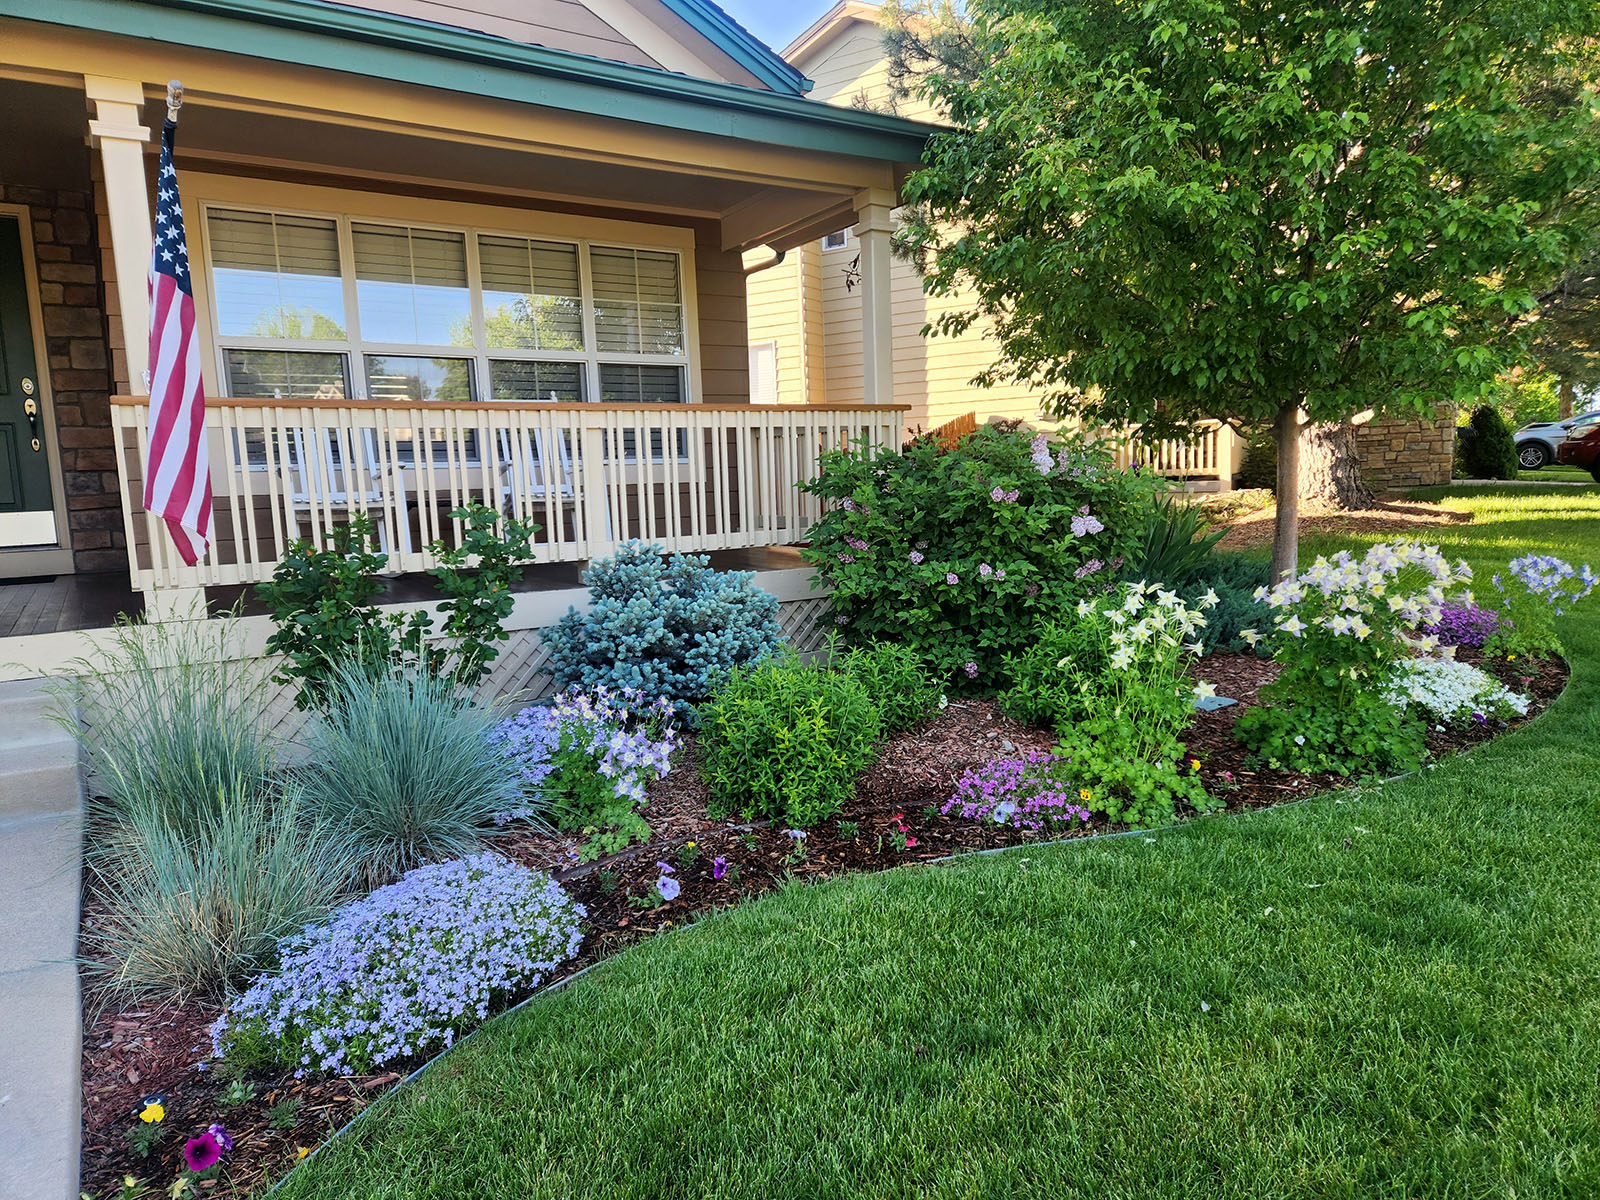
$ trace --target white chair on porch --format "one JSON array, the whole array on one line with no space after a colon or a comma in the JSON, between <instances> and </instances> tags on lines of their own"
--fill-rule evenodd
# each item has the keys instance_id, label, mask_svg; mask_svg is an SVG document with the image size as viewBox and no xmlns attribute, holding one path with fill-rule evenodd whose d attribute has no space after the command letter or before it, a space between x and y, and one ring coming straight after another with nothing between
<instances>
[{"instance_id":1,"label":"white chair on porch","mask_svg":"<svg viewBox=\"0 0 1600 1200\"><path fill-rule=\"evenodd\" d=\"M308 429L297 425L288 429L291 452L287 468L286 498L292 520L317 527L325 513L364 513L373 519L382 554L410 554L412 547L404 463L383 463L376 428L362 428L354 431L330 429ZM390 519L397 525L398 539L390 535Z\"/></svg>"}]
</instances>

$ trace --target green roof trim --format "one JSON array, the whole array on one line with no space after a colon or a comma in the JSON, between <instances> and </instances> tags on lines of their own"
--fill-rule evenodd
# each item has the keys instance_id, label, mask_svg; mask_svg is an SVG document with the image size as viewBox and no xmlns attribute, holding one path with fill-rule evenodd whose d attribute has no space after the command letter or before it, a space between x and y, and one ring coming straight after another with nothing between
<instances>
[{"instance_id":1,"label":"green roof trim","mask_svg":"<svg viewBox=\"0 0 1600 1200\"><path fill-rule=\"evenodd\" d=\"M799 96L811 90L812 83L775 51L753 35L715 3L704 0L661 0L664 5L696 29L723 52L773 89Z\"/></svg>"},{"instance_id":2,"label":"green roof trim","mask_svg":"<svg viewBox=\"0 0 1600 1200\"><path fill-rule=\"evenodd\" d=\"M4 16L151 41L349 73L714 136L903 163L917 163L933 127L902 118L824 104L796 95L720 82L553 49L385 13L305 0L7 0ZM167 73L153 57L150 79L164 79Z\"/></svg>"}]
</instances>

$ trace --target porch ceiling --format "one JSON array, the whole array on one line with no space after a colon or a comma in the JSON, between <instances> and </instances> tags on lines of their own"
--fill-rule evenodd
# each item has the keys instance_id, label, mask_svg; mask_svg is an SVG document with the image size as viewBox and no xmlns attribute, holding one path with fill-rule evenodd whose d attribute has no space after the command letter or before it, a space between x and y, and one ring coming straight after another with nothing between
<instances>
[{"instance_id":1,"label":"porch ceiling","mask_svg":"<svg viewBox=\"0 0 1600 1200\"><path fill-rule=\"evenodd\" d=\"M894 192L909 163L771 142L749 119L726 113L726 132L677 128L504 98L486 78L477 94L239 55L0 18L0 39L16 50L0 63L0 77L54 85L70 99L61 107L81 113L84 75L143 81L146 125L159 128L165 78L182 78L186 91L179 166L457 197L469 195L511 205L623 210L719 222L723 249L786 248L853 222L853 200L865 192ZM787 105L834 112L828 105L795 99Z\"/></svg>"}]
</instances>

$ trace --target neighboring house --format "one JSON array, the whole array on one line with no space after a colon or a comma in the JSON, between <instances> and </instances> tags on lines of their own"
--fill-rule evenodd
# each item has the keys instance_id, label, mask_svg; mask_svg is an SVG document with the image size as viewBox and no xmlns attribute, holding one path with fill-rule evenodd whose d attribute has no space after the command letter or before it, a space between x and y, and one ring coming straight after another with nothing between
<instances>
[{"instance_id":1,"label":"neighboring house","mask_svg":"<svg viewBox=\"0 0 1600 1200\"><path fill-rule=\"evenodd\" d=\"M783 403L855 403L863 393L860 289L846 285L852 266L865 261L856 229L846 228L792 248L782 263L749 276L749 332L753 391ZM1038 400L1033 390L1013 384L978 390L969 381L997 358L996 344L978 326L959 337L922 337L922 330L942 313L972 307L970 296L925 297L920 274L911 263L894 257L890 269L893 311L893 372L895 401L908 405L908 426L930 429L966 413L1038 420ZM810 98L844 109L887 109L893 100L876 4L845 0L833 7L783 51L784 59L814 82ZM925 121L937 121L937 114L920 101L902 99L894 106L898 114Z\"/></svg>"},{"instance_id":2,"label":"neighboring house","mask_svg":"<svg viewBox=\"0 0 1600 1200\"><path fill-rule=\"evenodd\" d=\"M376 521L396 572L428 568L427 542L452 530L448 509L471 497L541 522L540 560L584 560L633 535L692 550L785 544L801 537L816 505L797 491L823 445L900 436L887 376L837 397L850 411L772 411L751 405L743 253L758 247L793 249L869 217L867 262L887 261L887 217L927 128L897 117L815 103L803 76L706 0L364 0L342 5L310 0L11 0L0 19L0 104L11 117L0 155L0 579L123 568L138 589L180 595L267 578L290 540L364 511ZM149 254L156 155L169 78L185 84L175 157L188 231L210 427L216 534L211 555L186 569L141 505ZM888 286L869 271L856 305Z\"/></svg>"}]
</instances>

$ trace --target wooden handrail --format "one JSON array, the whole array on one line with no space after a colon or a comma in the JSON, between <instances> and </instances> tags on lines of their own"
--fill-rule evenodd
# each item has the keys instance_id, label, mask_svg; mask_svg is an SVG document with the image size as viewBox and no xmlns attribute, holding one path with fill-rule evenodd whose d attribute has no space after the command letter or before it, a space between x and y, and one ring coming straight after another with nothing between
<instances>
[{"instance_id":1,"label":"wooden handrail","mask_svg":"<svg viewBox=\"0 0 1600 1200\"><path fill-rule=\"evenodd\" d=\"M420 408L430 411L476 413L498 411L522 411L589 412L598 413L656 411L664 413L705 412L772 413L903 412L910 410L910 405L797 405L670 403L617 404L578 402L554 403L487 400L464 402L283 399L207 398L206 407L247 409L284 408L339 411L343 410L408 411ZM137 407L148 404L148 397L119 395L110 397L110 403L117 407Z\"/></svg>"}]
</instances>

